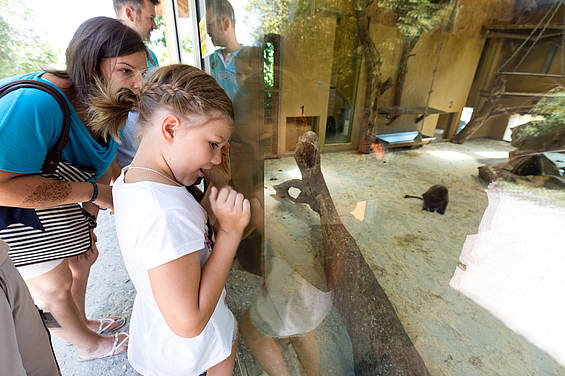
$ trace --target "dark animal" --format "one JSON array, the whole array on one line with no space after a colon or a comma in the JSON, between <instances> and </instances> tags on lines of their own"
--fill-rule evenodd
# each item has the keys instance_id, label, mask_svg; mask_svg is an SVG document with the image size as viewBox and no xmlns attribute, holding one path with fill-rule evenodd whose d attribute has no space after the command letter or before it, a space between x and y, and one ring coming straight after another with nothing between
<instances>
[{"instance_id":1,"label":"dark animal","mask_svg":"<svg viewBox=\"0 0 565 376\"><path fill-rule=\"evenodd\" d=\"M440 214L444 215L448 202L448 188L442 185L434 185L428 189L422 196L405 195L404 198L415 198L423 200L423 206L422 210L433 212L437 211Z\"/></svg>"}]
</instances>

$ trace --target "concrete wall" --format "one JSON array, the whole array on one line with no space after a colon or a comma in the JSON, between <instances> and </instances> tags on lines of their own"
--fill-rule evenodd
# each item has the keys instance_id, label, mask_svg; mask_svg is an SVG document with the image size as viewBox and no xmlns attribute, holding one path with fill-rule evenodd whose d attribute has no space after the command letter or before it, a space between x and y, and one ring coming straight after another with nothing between
<instances>
[{"instance_id":1,"label":"concrete wall","mask_svg":"<svg viewBox=\"0 0 565 376\"><path fill-rule=\"evenodd\" d=\"M331 71L333 59L333 49L336 26L335 18L329 17L317 17L310 26L312 33L308 32L308 28L301 26L301 21L297 21L297 26L291 34L287 35L281 44L281 98L280 125L279 150L284 153L289 149L286 143L286 121L288 117L318 117L319 135L323 137L327 117L329 93L329 85L331 78Z\"/></svg>"},{"instance_id":2,"label":"concrete wall","mask_svg":"<svg viewBox=\"0 0 565 376\"><path fill-rule=\"evenodd\" d=\"M457 125L462 109L467 104L477 69L486 40L483 25L495 22L510 22L514 14L514 0L459 0L456 17L451 29L444 32L445 28L423 34L413 50L407 66L407 74L400 104L405 107L425 106L430 92L429 107L454 114L452 128ZM295 20L290 33L284 37L281 49L282 55L280 130L279 149L283 153L289 150L286 139L286 121L288 117L313 116L318 118L318 133L323 140L325 132L329 93L334 55L333 49L336 32L340 33L335 16L327 15L310 18L308 26L305 20ZM373 14L370 34L381 56L382 62L381 73L383 80L389 77L396 79L403 40L395 22L394 14L372 8ZM378 133L387 133L420 130L426 135L433 135L438 121L438 115L429 115L423 124L414 122L417 115L403 115L389 124L385 117L380 117L376 129ZM357 90L352 137L354 147L357 141L362 120L366 78L364 63L362 63ZM392 106L395 87L390 87L379 99L379 106ZM433 73L437 62L437 71L432 88ZM491 77L482 77L486 84ZM325 147L327 151L336 147ZM446 12L444 20L449 21Z\"/></svg>"},{"instance_id":3,"label":"concrete wall","mask_svg":"<svg viewBox=\"0 0 565 376\"><path fill-rule=\"evenodd\" d=\"M493 21L508 22L512 17L514 0L460 0L454 24L448 35L440 30L423 34L414 48L408 61L406 78L400 103L401 107L425 106L430 92L429 107L454 114L452 128L457 125L462 109L466 104L485 43L485 36L482 30L483 25ZM390 76L395 80L401 53L402 37L388 13L374 18L378 23L371 26L371 35L383 61L382 72L383 80ZM438 115L428 115L424 122L415 123L416 115L402 115L390 124L384 116L380 118L376 129L378 133L388 133L419 130L426 135L433 135L438 121ZM394 86L383 94L379 100L379 106L391 106L394 93ZM364 80L359 86L360 92L364 92ZM433 74L437 63L437 70L434 81ZM445 14L445 23L449 19Z\"/></svg>"}]
</instances>

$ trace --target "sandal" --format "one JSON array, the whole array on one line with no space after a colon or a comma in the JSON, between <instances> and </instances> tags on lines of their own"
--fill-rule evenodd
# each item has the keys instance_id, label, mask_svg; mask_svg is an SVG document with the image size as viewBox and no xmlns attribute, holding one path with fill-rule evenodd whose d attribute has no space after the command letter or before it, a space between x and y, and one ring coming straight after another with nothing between
<instances>
[{"instance_id":1,"label":"sandal","mask_svg":"<svg viewBox=\"0 0 565 376\"><path fill-rule=\"evenodd\" d=\"M122 351L118 353L116 351L128 343L129 337L128 333L126 332L120 332L114 334L114 341L112 347L112 349L107 353L101 356L96 357L88 359L81 359L80 355L79 357L79 361L86 361L104 358L107 357L120 354L126 351L126 350ZM124 335L125 336L120 342L120 335Z\"/></svg>"},{"instance_id":2,"label":"sandal","mask_svg":"<svg viewBox=\"0 0 565 376\"><path fill-rule=\"evenodd\" d=\"M109 333L120 328L124 326L126 322L126 318L116 317L108 317L106 318L98 319L99 325L98 329L95 333L99 335Z\"/></svg>"}]
</instances>

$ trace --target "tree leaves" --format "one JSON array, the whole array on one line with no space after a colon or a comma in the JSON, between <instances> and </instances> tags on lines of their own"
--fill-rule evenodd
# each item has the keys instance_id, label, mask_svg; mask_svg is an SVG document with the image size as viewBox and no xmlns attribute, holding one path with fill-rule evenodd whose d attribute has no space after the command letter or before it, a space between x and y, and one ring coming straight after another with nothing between
<instances>
[{"instance_id":1,"label":"tree leaves","mask_svg":"<svg viewBox=\"0 0 565 376\"><path fill-rule=\"evenodd\" d=\"M49 67L57 61L57 55L54 50L47 41L43 40L37 35L36 36L31 28L25 26L32 24L34 15L28 5L21 0L2 0L0 3L0 78L41 70Z\"/></svg>"}]
</instances>

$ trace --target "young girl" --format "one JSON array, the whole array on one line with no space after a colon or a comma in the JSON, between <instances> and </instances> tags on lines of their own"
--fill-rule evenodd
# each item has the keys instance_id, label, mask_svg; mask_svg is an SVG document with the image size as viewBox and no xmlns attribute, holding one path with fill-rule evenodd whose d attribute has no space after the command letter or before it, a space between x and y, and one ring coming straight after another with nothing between
<instances>
[{"instance_id":1,"label":"young girl","mask_svg":"<svg viewBox=\"0 0 565 376\"><path fill-rule=\"evenodd\" d=\"M219 225L213 242L205 210L185 188L200 180L206 171L222 162L221 148L228 143L232 130L233 118L232 103L212 77L197 68L184 65L172 65L158 69L142 88L138 96L128 89L103 93L91 109L99 122L112 122L117 127L125 121L128 111L138 110L141 139L138 151L130 166L125 168L113 187L115 219L118 237L125 264L137 292L131 317L128 357L133 368L145 375L199 375L206 371L211 375L232 375L234 364L237 331L235 318L226 306L224 285L239 242L250 217L250 202L231 188L211 189L210 205Z\"/></svg>"}]
</instances>

